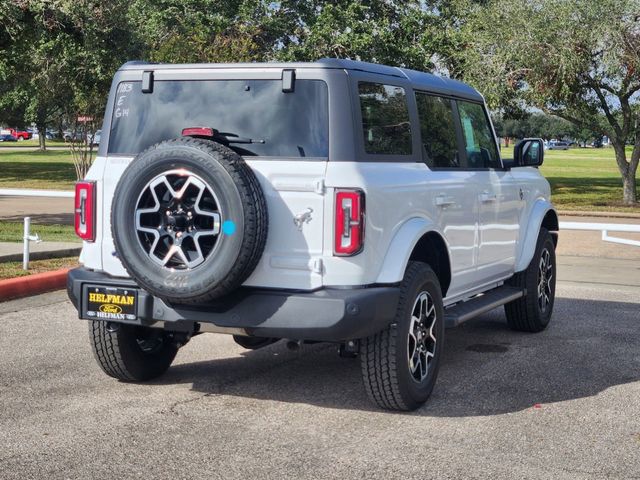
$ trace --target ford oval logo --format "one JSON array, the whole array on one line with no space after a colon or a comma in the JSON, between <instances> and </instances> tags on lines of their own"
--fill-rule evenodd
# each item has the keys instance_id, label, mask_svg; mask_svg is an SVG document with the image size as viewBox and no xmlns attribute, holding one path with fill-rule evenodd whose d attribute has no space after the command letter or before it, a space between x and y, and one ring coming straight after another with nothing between
<instances>
[{"instance_id":1,"label":"ford oval logo","mask_svg":"<svg viewBox=\"0 0 640 480\"><path fill-rule=\"evenodd\" d=\"M114 314L118 314L122 312L122 308L120 306L111 304L102 304L99 308L100 311L104 313Z\"/></svg>"}]
</instances>

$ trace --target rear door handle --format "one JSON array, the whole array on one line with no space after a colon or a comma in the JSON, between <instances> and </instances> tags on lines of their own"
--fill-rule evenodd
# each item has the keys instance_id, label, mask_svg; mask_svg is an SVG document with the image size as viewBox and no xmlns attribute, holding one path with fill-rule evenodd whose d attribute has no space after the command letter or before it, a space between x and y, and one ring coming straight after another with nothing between
<instances>
[{"instance_id":1,"label":"rear door handle","mask_svg":"<svg viewBox=\"0 0 640 480\"><path fill-rule=\"evenodd\" d=\"M435 196L435 205L438 206L446 206L455 205L456 203L452 198L442 194Z\"/></svg>"},{"instance_id":2,"label":"rear door handle","mask_svg":"<svg viewBox=\"0 0 640 480\"><path fill-rule=\"evenodd\" d=\"M494 202L497 201L497 195L495 194L491 194L487 191L485 191L480 194L480 200L484 203Z\"/></svg>"}]
</instances>

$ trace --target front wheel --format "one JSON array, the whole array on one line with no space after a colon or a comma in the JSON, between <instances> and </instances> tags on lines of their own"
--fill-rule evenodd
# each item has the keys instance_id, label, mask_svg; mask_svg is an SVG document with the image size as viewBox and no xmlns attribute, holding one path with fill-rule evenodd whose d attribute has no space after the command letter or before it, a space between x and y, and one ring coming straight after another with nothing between
<instances>
[{"instance_id":1,"label":"front wheel","mask_svg":"<svg viewBox=\"0 0 640 480\"><path fill-rule=\"evenodd\" d=\"M444 317L441 288L438 278L429 266L421 262L410 262L406 270L401 286L400 298L394 323L384 330L361 341L360 346L361 367L365 388L370 398L382 408L394 410L414 410L423 404L431 394L438 374L444 339Z\"/></svg>"},{"instance_id":2,"label":"front wheel","mask_svg":"<svg viewBox=\"0 0 640 480\"><path fill-rule=\"evenodd\" d=\"M160 376L168 370L178 351L178 346L173 339L162 330L123 324L114 324L103 321L89 321L89 336L94 356L98 364L106 374L119 380L131 382L151 380Z\"/></svg>"},{"instance_id":3,"label":"front wheel","mask_svg":"<svg viewBox=\"0 0 640 480\"><path fill-rule=\"evenodd\" d=\"M545 228L541 228L533 258L527 269L514 275L508 283L513 286L526 290L526 295L505 305L505 311L508 324L513 330L527 332L539 332L545 329L550 321L554 305L556 282L556 269L555 246L552 236Z\"/></svg>"}]
</instances>

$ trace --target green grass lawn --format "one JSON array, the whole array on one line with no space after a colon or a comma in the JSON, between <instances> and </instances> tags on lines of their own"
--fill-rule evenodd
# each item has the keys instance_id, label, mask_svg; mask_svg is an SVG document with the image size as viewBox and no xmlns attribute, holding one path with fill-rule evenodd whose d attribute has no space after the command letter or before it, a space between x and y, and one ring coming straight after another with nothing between
<instances>
[{"instance_id":1,"label":"green grass lawn","mask_svg":"<svg viewBox=\"0 0 640 480\"><path fill-rule=\"evenodd\" d=\"M0 143L0 149L4 148L31 147L39 147L39 139L30 139L16 142L4 142ZM56 139L54 140L46 140L46 146L64 146L65 144L64 140L60 139Z\"/></svg>"},{"instance_id":2,"label":"green grass lawn","mask_svg":"<svg viewBox=\"0 0 640 480\"><path fill-rule=\"evenodd\" d=\"M31 234L37 233L43 241L56 242L80 242L80 239L75 235L74 226L50 224L31 224ZM23 223L19 222L10 222L0 221L0 242L22 242L23 232Z\"/></svg>"},{"instance_id":3,"label":"green grass lawn","mask_svg":"<svg viewBox=\"0 0 640 480\"><path fill-rule=\"evenodd\" d=\"M70 151L65 150L51 150L43 152L35 151L4 151L0 147L0 188L24 188L39 189L72 190L76 179L75 171Z\"/></svg>"},{"instance_id":4,"label":"green grass lawn","mask_svg":"<svg viewBox=\"0 0 640 480\"><path fill-rule=\"evenodd\" d=\"M613 149L609 148L573 148L566 151L554 150L545 152L545 158L544 163L540 169L542 173L550 182L552 189L552 199L557 208L565 210L590 211L610 211L640 213L640 207L627 207L622 204L622 181L616 165ZM513 158L513 148L502 148L502 154L503 158ZM627 155L631 155L631 147L627 148ZM636 181L640 192L640 180Z\"/></svg>"}]
</instances>

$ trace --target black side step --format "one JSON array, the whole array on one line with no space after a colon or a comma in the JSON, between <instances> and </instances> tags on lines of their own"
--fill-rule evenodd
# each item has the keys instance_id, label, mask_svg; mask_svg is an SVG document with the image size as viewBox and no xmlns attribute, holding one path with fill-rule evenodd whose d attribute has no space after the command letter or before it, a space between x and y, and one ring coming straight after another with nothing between
<instances>
[{"instance_id":1,"label":"black side step","mask_svg":"<svg viewBox=\"0 0 640 480\"><path fill-rule=\"evenodd\" d=\"M514 287L506 286L502 286L472 298L468 301L460 302L452 306L445 309L445 328L451 328L457 326L466 321L519 298L525 295L526 291Z\"/></svg>"}]
</instances>

